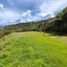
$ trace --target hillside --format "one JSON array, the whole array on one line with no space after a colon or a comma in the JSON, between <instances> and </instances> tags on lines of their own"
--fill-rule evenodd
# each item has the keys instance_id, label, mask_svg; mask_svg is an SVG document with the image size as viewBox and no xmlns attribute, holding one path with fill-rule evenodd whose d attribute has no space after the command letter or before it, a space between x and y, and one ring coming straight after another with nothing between
<instances>
[{"instance_id":1,"label":"hillside","mask_svg":"<svg viewBox=\"0 0 67 67\"><path fill-rule=\"evenodd\" d=\"M0 67L67 67L67 45L63 39L62 41L63 37L59 38L61 37L58 37L49 35L46 33L44 33L44 36L42 32L21 32L21 33L19 32L17 33L13 33L7 36L5 36L5 41L2 40L4 39L0 39ZM67 37L66 38L67 40Z\"/></svg>"},{"instance_id":2,"label":"hillside","mask_svg":"<svg viewBox=\"0 0 67 67\"><path fill-rule=\"evenodd\" d=\"M67 8L62 11L64 12L59 13L55 18L57 19L51 22L49 21L51 23L47 23L45 26L46 28L44 29L48 32L52 32L65 35L66 33L67 35Z\"/></svg>"},{"instance_id":3,"label":"hillside","mask_svg":"<svg viewBox=\"0 0 67 67\"><path fill-rule=\"evenodd\" d=\"M22 23L11 25L6 26L3 30L3 34L8 34L12 32L18 32L31 31L40 31L47 32L55 34L59 34L66 35L67 33L67 8L66 8L63 10L64 11L56 15L56 17L46 20L44 20L36 22L32 22ZM19 21L18 20L18 22L19 22Z\"/></svg>"}]
</instances>

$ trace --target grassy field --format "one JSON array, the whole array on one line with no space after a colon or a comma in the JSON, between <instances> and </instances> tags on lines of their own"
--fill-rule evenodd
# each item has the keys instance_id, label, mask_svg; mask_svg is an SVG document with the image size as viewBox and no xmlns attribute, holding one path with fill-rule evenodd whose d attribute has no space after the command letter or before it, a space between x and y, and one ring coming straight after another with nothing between
<instances>
[{"instance_id":1,"label":"grassy field","mask_svg":"<svg viewBox=\"0 0 67 67\"><path fill-rule=\"evenodd\" d=\"M0 67L67 67L67 42L65 41L67 38L65 40L64 38L66 37L62 37L52 36L50 35L45 33L44 36L42 32L24 32L22 33L13 33L5 37L5 41L2 40L4 39L0 39Z\"/></svg>"}]
</instances>

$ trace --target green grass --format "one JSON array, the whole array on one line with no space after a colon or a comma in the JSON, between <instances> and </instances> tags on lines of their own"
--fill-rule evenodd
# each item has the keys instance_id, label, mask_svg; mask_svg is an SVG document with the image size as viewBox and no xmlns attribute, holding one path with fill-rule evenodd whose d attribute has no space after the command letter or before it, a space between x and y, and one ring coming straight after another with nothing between
<instances>
[{"instance_id":1,"label":"green grass","mask_svg":"<svg viewBox=\"0 0 67 67\"><path fill-rule=\"evenodd\" d=\"M24 32L22 33L13 33L5 37L6 40L4 42L1 38L0 41L0 67L67 67L67 44L62 40L53 36L46 34L46 32L43 36L43 33L39 32Z\"/></svg>"}]
</instances>

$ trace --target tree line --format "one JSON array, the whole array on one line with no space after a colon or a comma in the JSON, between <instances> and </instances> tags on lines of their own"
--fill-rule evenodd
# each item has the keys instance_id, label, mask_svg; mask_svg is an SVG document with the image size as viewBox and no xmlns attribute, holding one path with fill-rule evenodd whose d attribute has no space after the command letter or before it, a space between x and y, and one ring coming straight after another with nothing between
<instances>
[{"instance_id":1,"label":"tree line","mask_svg":"<svg viewBox=\"0 0 67 67\"><path fill-rule=\"evenodd\" d=\"M13 32L18 32L31 31L40 31L52 33L59 34L67 34L67 8L66 8L63 10L64 11L58 14L57 15L56 17L46 20L35 22L21 23L18 24L5 26L3 29L0 29L0 38L5 36L6 35L7 35Z\"/></svg>"}]
</instances>

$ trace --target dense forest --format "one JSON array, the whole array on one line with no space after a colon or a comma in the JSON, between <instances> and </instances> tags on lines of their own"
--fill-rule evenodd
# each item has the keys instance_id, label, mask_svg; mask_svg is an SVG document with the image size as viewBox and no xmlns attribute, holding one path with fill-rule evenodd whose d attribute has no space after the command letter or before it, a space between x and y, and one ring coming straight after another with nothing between
<instances>
[{"instance_id":1,"label":"dense forest","mask_svg":"<svg viewBox=\"0 0 67 67\"><path fill-rule=\"evenodd\" d=\"M0 29L0 37L4 37L2 36L7 35L10 33L14 32L18 32L31 31L40 31L53 33L58 34L65 34L63 35L67 34L67 8L66 8L63 10L64 11L56 15L56 17L46 20L35 22L19 23L19 24L5 26L4 28Z\"/></svg>"}]
</instances>

